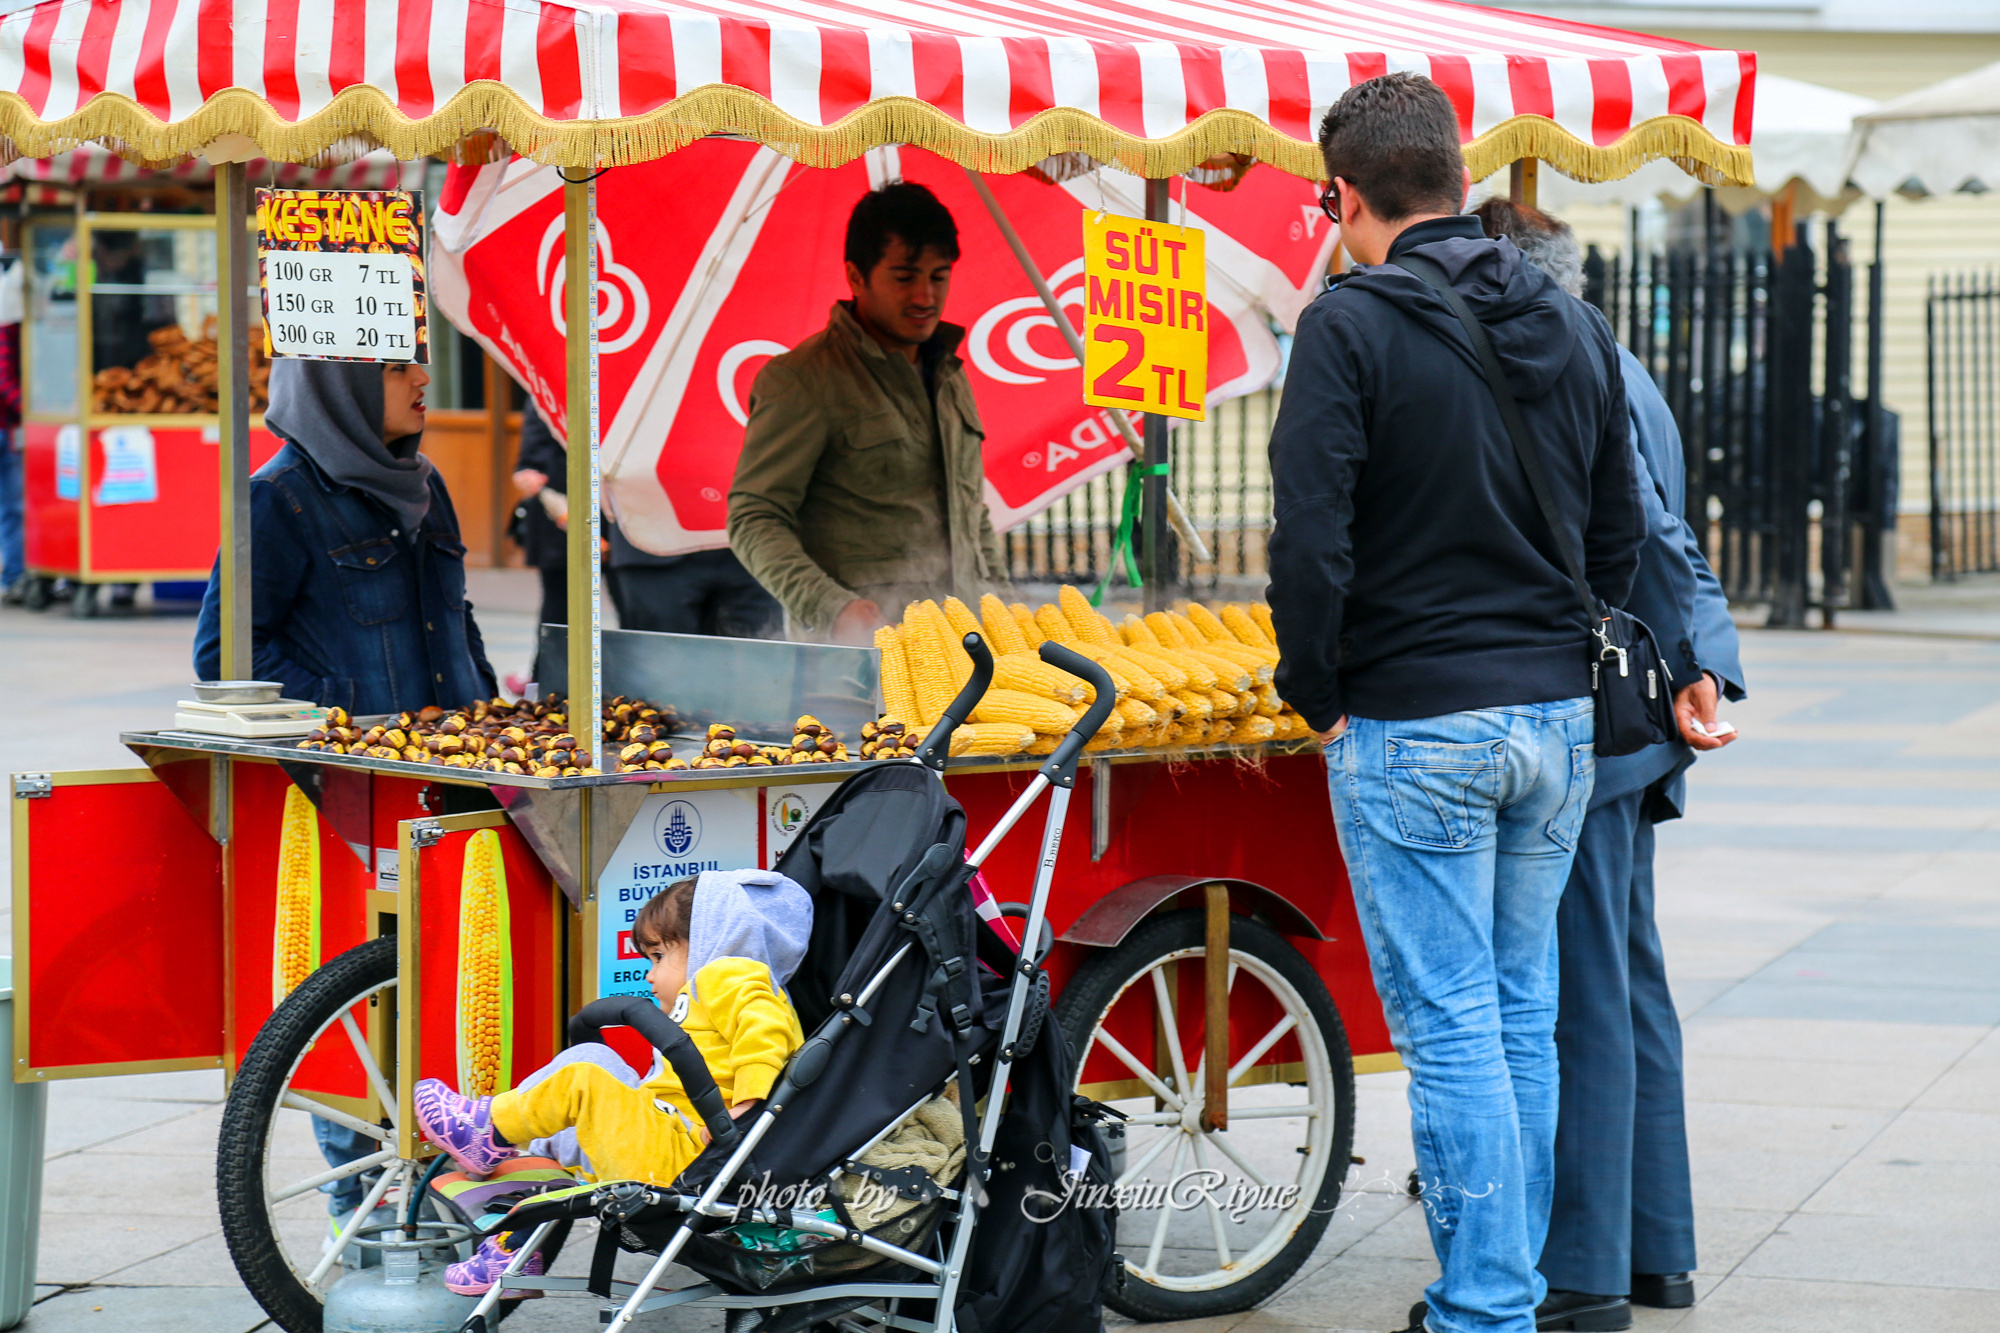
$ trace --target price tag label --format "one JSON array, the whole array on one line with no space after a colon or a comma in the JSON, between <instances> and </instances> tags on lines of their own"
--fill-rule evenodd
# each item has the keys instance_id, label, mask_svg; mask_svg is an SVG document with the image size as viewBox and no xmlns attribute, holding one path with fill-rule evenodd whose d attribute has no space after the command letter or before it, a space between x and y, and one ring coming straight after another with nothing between
<instances>
[{"instance_id":1,"label":"price tag label","mask_svg":"<svg viewBox=\"0 0 2000 1333\"><path fill-rule=\"evenodd\" d=\"M1200 420L1205 418L1209 312L1205 292L1204 233L1199 229L1086 211L1083 215L1086 294L1084 396L1086 404Z\"/></svg>"},{"instance_id":2,"label":"price tag label","mask_svg":"<svg viewBox=\"0 0 2000 1333\"><path fill-rule=\"evenodd\" d=\"M422 212L419 197L407 191L258 191L260 274L267 352L273 356L384 362L429 361L422 256Z\"/></svg>"}]
</instances>

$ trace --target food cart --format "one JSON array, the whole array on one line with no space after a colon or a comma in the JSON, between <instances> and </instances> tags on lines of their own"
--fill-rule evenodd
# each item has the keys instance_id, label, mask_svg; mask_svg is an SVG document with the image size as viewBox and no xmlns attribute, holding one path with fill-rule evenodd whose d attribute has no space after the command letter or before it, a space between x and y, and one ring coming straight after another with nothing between
<instances>
[{"instance_id":1,"label":"food cart","mask_svg":"<svg viewBox=\"0 0 2000 1333\"><path fill-rule=\"evenodd\" d=\"M1513 162L1516 193L1531 196L1537 161L1600 178L1665 155L1715 178L1746 180L1751 56L1439 2L1264 20L1222 7L1120 21L1058 5L1003 32L866 18L814 24L741 2L720 13L653 4L472 6L337 44L305 29L323 20L273 4L261 23L203 29L199 63L170 0L127 0L83 12L49 0L8 16L31 52L0 120L22 151L47 153L98 137L159 162L207 150L219 164L214 254L221 287L219 377L223 674L251 676L246 482L252 459L247 156L303 160L359 138L406 157L507 147L564 169L569 496L587 522L572 523L565 719L599 719L606 699L638 698L778 744L803 713L853 740L879 707L877 659L868 650L607 633L599 627L595 176L717 133L750 137L809 165L836 165L879 143L916 143L981 173L1017 172L1057 154L1080 154L1156 181L1234 153L1312 178L1314 117L1342 88L1392 67L1428 70L1457 103L1475 177ZM246 1283L284 1329L315 1329L329 1280L352 1252L329 1240L319 1185L373 1173L363 1212L414 1193L424 1164L410 1101L420 1076L490 1092L553 1054L567 1011L638 978L623 922L661 878L712 865L770 864L853 762L537 777L298 747L295 739L214 736L176 726L124 734L143 768L13 776L17 1081L221 1066L232 1081L219 1178L232 1252ZM1127 1183L1167 1183L1123 1218L1128 1280L1112 1303L1141 1319L1247 1309L1297 1270L1327 1224L1349 1164L1355 1073L1395 1067L1336 852L1319 755L1296 745L1095 752L1080 782L1055 870L1050 967L1085 1092L1134 1107L1120 1171ZM1033 759L993 756L954 760L946 782L979 834L1029 778ZM367 1141L361 1156L323 1168L308 1127L315 1118ZM986 865L999 899L1023 897L1032 854L1015 848ZM1170 1182L1187 1166L1248 1189L1174 1203ZM595 727L575 728L577 767L605 768ZM1156 537L1166 519L1164 487L1148 486L1146 522ZM105 939L118 939L118 985L100 979ZM1164 422L1147 420L1144 455L1164 456Z\"/></svg>"},{"instance_id":2,"label":"food cart","mask_svg":"<svg viewBox=\"0 0 2000 1333\"><path fill-rule=\"evenodd\" d=\"M102 585L206 580L217 543L219 422L215 237L210 170L198 161L159 171L144 170L101 148L89 147L13 166L31 209L21 229L27 300L22 340L24 495L29 606L45 607L57 579L70 581L74 614L90 616ZM353 163L318 170L253 163L258 176L294 187L367 188L400 178L403 164L375 153ZM253 342L250 393L253 468L277 452L277 441L260 427L266 365L258 339Z\"/></svg>"}]
</instances>

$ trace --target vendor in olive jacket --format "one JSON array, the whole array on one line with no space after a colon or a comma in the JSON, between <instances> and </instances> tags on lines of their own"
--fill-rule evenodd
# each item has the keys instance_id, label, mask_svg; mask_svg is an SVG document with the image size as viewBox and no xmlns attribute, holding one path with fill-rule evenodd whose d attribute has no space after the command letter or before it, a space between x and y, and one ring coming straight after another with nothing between
<instances>
[{"instance_id":1,"label":"vendor in olive jacket","mask_svg":"<svg viewBox=\"0 0 2000 1333\"><path fill-rule=\"evenodd\" d=\"M957 348L965 329L940 321L959 247L954 218L927 188L899 181L864 195L850 216L844 249L851 297L834 305L826 328L766 364L753 383L746 434L729 499L730 546L751 574L785 606L793 637L866 645L879 625L899 620L908 600L955 594L970 601L1005 584L1004 561L984 498L981 444L985 434Z\"/></svg>"}]
</instances>

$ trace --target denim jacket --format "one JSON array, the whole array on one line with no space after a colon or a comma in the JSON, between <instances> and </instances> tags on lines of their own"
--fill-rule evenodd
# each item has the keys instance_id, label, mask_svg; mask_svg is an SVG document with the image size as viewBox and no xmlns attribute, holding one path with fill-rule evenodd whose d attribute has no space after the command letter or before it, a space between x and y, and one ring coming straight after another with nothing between
<instances>
[{"instance_id":1,"label":"denim jacket","mask_svg":"<svg viewBox=\"0 0 2000 1333\"><path fill-rule=\"evenodd\" d=\"M384 509L357 492L332 482L301 450L289 443L251 478L254 672L257 678L283 682L285 695L367 716L435 705L453 707L496 694L496 681L465 594L464 546L447 488L434 470L429 479L433 502L418 534L396 534ZM220 648L219 556L201 608L193 662L200 679L218 678Z\"/></svg>"}]
</instances>

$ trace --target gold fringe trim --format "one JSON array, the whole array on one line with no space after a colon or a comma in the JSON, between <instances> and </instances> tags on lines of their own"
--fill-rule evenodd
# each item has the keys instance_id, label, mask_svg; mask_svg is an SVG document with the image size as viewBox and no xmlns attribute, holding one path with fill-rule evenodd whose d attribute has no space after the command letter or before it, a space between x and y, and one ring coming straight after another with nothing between
<instances>
[{"instance_id":1,"label":"gold fringe trim","mask_svg":"<svg viewBox=\"0 0 2000 1333\"><path fill-rule=\"evenodd\" d=\"M537 114L501 83L482 80L464 87L437 112L419 121L408 118L377 87L350 86L315 116L287 123L262 99L239 87L218 92L188 119L167 125L122 94L100 94L72 116L40 122L16 93L0 93L0 152L39 159L94 141L140 163L160 165L185 160L225 135L244 135L274 162L316 162L335 150L377 145L404 161L430 156L482 161L509 150L546 164L592 170L653 160L710 134L732 134L761 143L809 167L837 167L882 144L912 144L984 173L1011 174L1060 154L1082 154L1152 179L1182 174L1221 154L1241 154L1312 181L1323 171L1316 145L1286 136L1242 110L1217 109L1163 140L1140 139L1080 110L1056 107L1003 135L972 130L929 104L903 96L877 100L828 127L809 125L748 90L726 85L704 85L647 115L616 120L556 121ZM1543 117L1521 116L1495 127L1466 147L1467 164L1477 179L1520 157L1535 156L1580 181L1619 179L1652 158L1669 157L1710 183L1751 184L1749 148L1722 144L1695 121L1676 116L1648 120L1608 147L1586 144Z\"/></svg>"}]
</instances>

